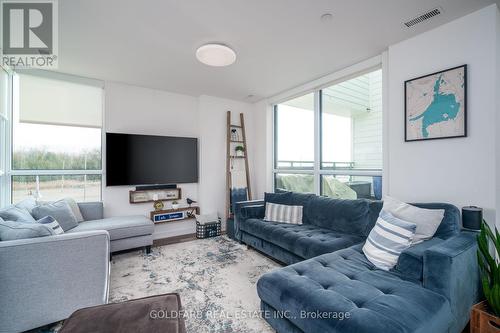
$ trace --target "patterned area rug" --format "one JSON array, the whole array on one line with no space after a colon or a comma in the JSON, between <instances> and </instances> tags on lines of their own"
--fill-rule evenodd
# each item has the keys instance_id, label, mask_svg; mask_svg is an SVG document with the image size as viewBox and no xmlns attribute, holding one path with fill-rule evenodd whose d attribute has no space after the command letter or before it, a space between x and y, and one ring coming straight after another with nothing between
<instances>
[{"instance_id":1,"label":"patterned area rug","mask_svg":"<svg viewBox=\"0 0 500 333\"><path fill-rule=\"evenodd\" d=\"M179 292L183 307L188 314L185 321L188 333L233 333L261 333L274 332L267 322L259 317L260 302L256 290L256 282L261 275L281 266L279 264L257 252L226 237L222 236L152 248L151 255L145 255L143 251L134 251L113 256L111 275L109 302L119 303L127 300L165 293ZM45 327L30 331L30 333L56 333L62 328L62 321Z\"/></svg>"},{"instance_id":2,"label":"patterned area rug","mask_svg":"<svg viewBox=\"0 0 500 333\"><path fill-rule=\"evenodd\" d=\"M262 319L258 317L260 305L256 290L256 282L261 275L275 268L280 267L277 263L255 251L222 236L153 248L152 254L146 255L139 251L114 256L111 270L110 293L110 302L118 302L163 293L176 292L180 294L183 306L187 313L186 324L188 332L258 333L273 332L270 326Z\"/></svg>"}]
</instances>

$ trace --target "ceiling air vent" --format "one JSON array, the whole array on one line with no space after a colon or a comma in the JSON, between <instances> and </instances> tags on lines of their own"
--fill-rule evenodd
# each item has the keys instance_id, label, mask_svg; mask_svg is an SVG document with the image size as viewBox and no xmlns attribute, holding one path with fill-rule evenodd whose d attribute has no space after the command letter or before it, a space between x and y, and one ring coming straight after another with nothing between
<instances>
[{"instance_id":1,"label":"ceiling air vent","mask_svg":"<svg viewBox=\"0 0 500 333\"><path fill-rule=\"evenodd\" d=\"M404 23L404 25L408 28L426 21L433 17L437 16L443 13L443 12L442 8L438 7L435 8L423 14L411 19Z\"/></svg>"}]
</instances>

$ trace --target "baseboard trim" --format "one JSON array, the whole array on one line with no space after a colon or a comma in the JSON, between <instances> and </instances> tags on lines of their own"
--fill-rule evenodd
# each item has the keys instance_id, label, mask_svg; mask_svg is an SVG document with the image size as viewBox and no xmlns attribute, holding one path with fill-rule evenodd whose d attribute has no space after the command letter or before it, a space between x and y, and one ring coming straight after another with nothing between
<instances>
[{"instance_id":1,"label":"baseboard trim","mask_svg":"<svg viewBox=\"0 0 500 333\"><path fill-rule=\"evenodd\" d=\"M157 239L153 240L153 245L154 247L167 245L179 243L186 242L198 239L196 236L196 233L190 233L192 234L187 234ZM221 233L221 235L225 235L226 233L224 229Z\"/></svg>"},{"instance_id":2,"label":"baseboard trim","mask_svg":"<svg viewBox=\"0 0 500 333\"><path fill-rule=\"evenodd\" d=\"M188 234L175 236L165 238L155 239L153 242L153 246L160 246L178 243L190 241L197 239L195 233L190 233L192 234Z\"/></svg>"}]
</instances>

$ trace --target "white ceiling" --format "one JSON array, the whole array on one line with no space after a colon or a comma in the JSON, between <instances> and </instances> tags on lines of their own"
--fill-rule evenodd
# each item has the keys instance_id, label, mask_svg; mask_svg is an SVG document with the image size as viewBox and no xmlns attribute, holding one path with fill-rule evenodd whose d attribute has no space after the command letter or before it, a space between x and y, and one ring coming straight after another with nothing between
<instances>
[{"instance_id":1,"label":"white ceiling","mask_svg":"<svg viewBox=\"0 0 500 333\"><path fill-rule=\"evenodd\" d=\"M197 96L203 94L247 101L254 101L271 96L378 54L390 45L474 11L494 2L492 0L259 0L82 0L59 0L59 71L88 77L120 82ZM198 62L195 57L195 48L207 42L223 42L235 49L238 57L234 65L223 68L212 68ZM443 14L411 29L404 28L401 23L437 6L444 8ZM333 13L333 20L323 23L319 17L326 12Z\"/></svg>"}]
</instances>

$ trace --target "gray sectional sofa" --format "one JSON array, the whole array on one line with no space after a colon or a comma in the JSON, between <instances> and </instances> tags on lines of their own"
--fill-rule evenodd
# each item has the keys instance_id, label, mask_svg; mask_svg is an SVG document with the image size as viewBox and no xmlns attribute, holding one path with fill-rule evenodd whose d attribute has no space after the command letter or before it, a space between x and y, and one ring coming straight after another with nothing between
<instances>
[{"instance_id":1,"label":"gray sectional sofa","mask_svg":"<svg viewBox=\"0 0 500 333\"><path fill-rule=\"evenodd\" d=\"M339 200L298 193L287 192L278 194L266 194L265 201L242 202L235 205L235 237L240 241L288 265L263 275L257 283L257 290L265 318L278 333L313 333L318 332L361 333L381 332L390 333L408 332L419 333L460 333L468 323L471 306L479 300L481 296L476 250L476 233L460 231L460 212L455 206L443 203L413 204L418 207L430 209L445 209L444 217L433 238L411 247L402 253L396 266L388 271L378 269L365 257L362 248L368 234L375 224L382 205L382 201L356 200ZM303 225L264 221L265 202L304 206ZM349 318L340 318L348 312Z\"/></svg>"},{"instance_id":2,"label":"gray sectional sofa","mask_svg":"<svg viewBox=\"0 0 500 333\"><path fill-rule=\"evenodd\" d=\"M151 247L153 239L154 223L144 216L131 216L103 218L103 205L99 202L78 204L84 220L75 227L60 235L5 241L0 241L0 332L21 332L65 319L77 309L106 303L108 297L110 261L110 253L140 247Z\"/></svg>"},{"instance_id":3,"label":"gray sectional sofa","mask_svg":"<svg viewBox=\"0 0 500 333\"><path fill-rule=\"evenodd\" d=\"M85 222L80 222L78 226L66 232L69 233L96 230L104 230L108 231L110 239L110 252L116 252L141 247L145 247L148 253L153 242L154 223L149 219L142 215L124 216L105 218L103 216L103 204L100 202L91 202L87 203L77 203L84 218Z\"/></svg>"}]
</instances>

